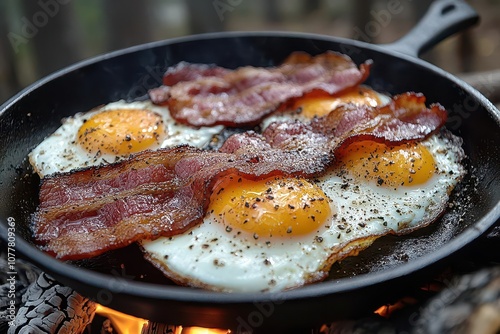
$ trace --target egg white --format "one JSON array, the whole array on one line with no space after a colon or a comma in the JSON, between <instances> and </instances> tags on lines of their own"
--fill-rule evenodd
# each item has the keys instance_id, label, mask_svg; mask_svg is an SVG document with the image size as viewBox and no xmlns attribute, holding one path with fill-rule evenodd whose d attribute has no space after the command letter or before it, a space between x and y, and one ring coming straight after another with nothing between
<instances>
[{"instance_id":1,"label":"egg white","mask_svg":"<svg viewBox=\"0 0 500 334\"><path fill-rule=\"evenodd\" d=\"M171 117L167 108L154 105L150 101L136 102L127 102L120 100L84 113L78 113L63 120L63 124L29 153L29 160L35 171L41 177L55 173L68 172L74 169L100 165L115 162L129 157L131 155L116 155L103 153L91 154L76 143L79 128L92 116L107 110L118 109L141 109L148 110L161 115L166 133L161 135L164 139L160 142L147 148L153 150L188 143L193 146L202 148L210 142L213 136L222 130L223 126L195 128L179 124Z\"/></svg>"},{"instance_id":2,"label":"egg white","mask_svg":"<svg viewBox=\"0 0 500 334\"><path fill-rule=\"evenodd\" d=\"M450 192L466 172L460 163L464 155L458 138L446 132L434 135L423 142L435 159L436 169L434 174L424 185L402 186L396 189L386 187L364 180L358 180L334 168L329 169L326 174L314 181L320 186L327 196L333 215L314 233L297 237L260 237L256 239L249 233L225 226L209 213L201 224L193 228L187 233L173 237L141 242L146 258L171 278L181 284L218 291L237 292L281 291L324 279L333 263L349 255L355 255L379 237L388 234L403 234L427 225L436 219L442 212L448 201Z\"/></svg>"},{"instance_id":3,"label":"egg white","mask_svg":"<svg viewBox=\"0 0 500 334\"><path fill-rule=\"evenodd\" d=\"M411 187L387 188L365 180L360 180L332 168L314 182L324 191L329 200L332 216L312 234L290 237L260 237L256 240L254 235L219 223L215 215L208 213L203 222L186 233L172 237L140 242L146 258L171 278L181 284L218 291L237 292L280 291L297 287L324 279L333 263L349 255L355 255L379 237L390 233L401 234L426 226L439 216L448 202L450 192L466 172L460 163L464 155L458 138L445 132L431 137L423 142L433 156L436 164L436 173L425 184ZM81 125L94 114L115 108L148 109L161 115L167 134L162 142L147 149L155 149L187 143L197 147L203 147L222 130L222 126L194 128L176 123L169 114L167 108L153 105L150 101L129 103L118 101L85 113L79 113L64 120L63 125L34 149L28 156L35 171L42 177L59 172L67 172L77 168L105 164L129 157L105 154L91 155L76 143L76 136ZM262 130L273 121L301 119L300 114L290 112L271 116L262 122ZM387 103L389 97L379 94L382 104Z\"/></svg>"}]
</instances>

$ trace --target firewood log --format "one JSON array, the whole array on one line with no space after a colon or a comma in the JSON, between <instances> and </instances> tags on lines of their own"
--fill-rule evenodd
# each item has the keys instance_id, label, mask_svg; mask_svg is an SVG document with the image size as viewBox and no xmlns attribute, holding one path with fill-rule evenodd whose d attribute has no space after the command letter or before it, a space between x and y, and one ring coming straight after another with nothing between
<instances>
[{"instance_id":1,"label":"firewood log","mask_svg":"<svg viewBox=\"0 0 500 334\"><path fill-rule=\"evenodd\" d=\"M15 325L9 327L8 334L21 333L75 334L82 333L85 329L92 321L95 313L96 307L95 302L83 297L70 288L59 285L55 280L43 272L34 283L30 285L22 299L22 305L19 309L15 321Z\"/></svg>"}]
</instances>

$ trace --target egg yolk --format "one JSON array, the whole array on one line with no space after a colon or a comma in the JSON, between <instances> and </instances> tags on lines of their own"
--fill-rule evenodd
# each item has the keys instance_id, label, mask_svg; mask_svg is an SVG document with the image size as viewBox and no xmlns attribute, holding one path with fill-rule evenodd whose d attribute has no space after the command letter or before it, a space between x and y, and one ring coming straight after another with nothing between
<instances>
[{"instance_id":1,"label":"egg yolk","mask_svg":"<svg viewBox=\"0 0 500 334\"><path fill-rule=\"evenodd\" d=\"M237 177L229 176L221 179L214 189L212 193L209 211L214 214L217 220L226 226L226 231L230 232L234 228L252 233L255 240L259 237L304 235L317 230L332 213L326 196L320 187L304 179L288 178L271 178L255 181Z\"/></svg>"},{"instance_id":2,"label":"egg yolk","mask_svg":"<svg viewBox=\"0 0 500 334\"><path fill-rule=\"evenodd\" d=\"M385 144L367 140L352 143L345 149L340 152L338 162L341 166L342 170L347 170L352 175L359 179L362 178L375 181L379 185L392 187L418 185L423 184L430 179L435 172L435 163L433 157L426 147L418 143L410 143L393 146L386 146Z\"/></svg>"},{"instance_id":3,"label":"egg yolk","mask_svg":"<svg viewBox=\"0 0 500 334\"><path fill-rule=\"evenodd\" d=\"M347 91L339 96L308 96L299 99L294 103L293 108L295 110L301 110L301 114L308 118L319 117L325 116L340 105L350 103L362 105L368 105L374 107L382 103L381 102L376 92L366 87L360 86Z\"/></svg>"},{"instance_id":4,"label":"egg yolk","mask_svg":"<svg viewBox=\"0 0 500 334\"><path fill-rule=\"evenodd\" d=\"M90 153L94 154L99 152L116 155L123 155L138 152L147 149L156 144L164 131L164 127L162 117L158 114L147 110L137 109L111 109L94 115L87 120L80 128L77 135L77 141L80 146Z\"/></svg>"}]
</instances>

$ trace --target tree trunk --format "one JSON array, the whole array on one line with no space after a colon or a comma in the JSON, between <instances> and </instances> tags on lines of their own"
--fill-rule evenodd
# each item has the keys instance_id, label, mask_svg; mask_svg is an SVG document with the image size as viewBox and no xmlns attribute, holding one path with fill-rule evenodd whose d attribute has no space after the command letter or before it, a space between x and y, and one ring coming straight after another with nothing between
<instances>
[{"instance_id":1,"label":"tree trunk","mask_svg":"<svg viewBox=\"0 0 500 334\"><path fill-rule=\"evenodd\" d=\"M188 0L185 2L189 15L189 30L191 34L223 31L225 27L225 19L230 13L236 9L236 6L229 4L224 1L216 2L218 1L198 0Z\"/></svg>"},{"instance_id":2,"label":"tree trunk","mask_svg":"<svg viewBox=\"0 0 500 334\"><path fill-rule=\"evenodd\" d=\"M0 38L0 103L2 103L21 89L19 81L16 74L15 55L11 44L7 38ZM2 1L0 4L0 36L8 36L10 31L6 21L8 12L6 2Z\"/></svg>"},{"instance_id":3,"label":"tree trunk","mask_svg":"<svg viewBox=\"0 0 500 334\"><path fill-rule=\"evenodd\" d=\"M22 4L24 15L20 20L22 22L20 35L24 38L24 42L30 43L33 48L37 77L41 77L73 63L81 59L82 55L81 48L81 35L74 10L73 3L65 1L44 1L22 0Z\"/></svg>"},{"instance_id":4,"label":"tree trunk","mask_svg":"<svg viewBox=\"0 0 500 334\"><path fill-rule=\"evenodd\" d=\"M150 37L150 19L148 15L148 1L124 0L105 0L103 3L104 17L106 18L108 39L108 46L110 50L114 50L148 42Z\"/></svg>"}]
</instances>

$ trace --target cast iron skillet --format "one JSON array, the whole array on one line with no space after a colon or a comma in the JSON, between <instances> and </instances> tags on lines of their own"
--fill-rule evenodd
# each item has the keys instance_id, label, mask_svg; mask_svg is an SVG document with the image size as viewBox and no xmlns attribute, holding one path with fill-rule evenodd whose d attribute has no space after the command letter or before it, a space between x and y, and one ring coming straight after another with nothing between
<instances>
[{"instance_id":1,"label":"cast iron skillet","mask_svg":"<svg viewBox=\"0 0 500 334\"><path fill-rule=\"evenodd\" d=\"M402 291L414 286L443 266L444 262L472 243L496 223L500 214L500 163L499 112L488 100L462 81L434 66L415 57L447 36L476 22L477 14L463 1L441 0L436 2L415 29L402 39L392 45L378 46L356 41L319 35L271 32L249 33L220 33L168 40L118 51L76 64L39 81L21 92L3 105L0 114L0 192L2 196L0 215L2 236L7 239L8 221L15 221L17 257L23 256L65 284L102 304L129 314L164 323L224 328L260 330L271 327L309 326L342 317L362 315L401 295ZM143 98L149 88L159 86L165 68L181 61L212 63L231 68L244 65L267 66L279 64L290 53L299 49L316 55L330 49L348 54L357 64L371 58L375 62L368 82L374 89L393 94L409 91L423 92L430 103L440 101L449 111L448 128L463 138L469 172L453 198L455 205L434 224L409 236L383 238L359 256L333 266L329 280L283 293L243 294L221 294L173 285L143 260L135 246L109 253L96 259L74 263L61 262L41 252L32 244L29 228L29 219L37 204L39 179L32 173L26 160L28 152L59 126L62 118L119 99L133 100Z\"/></svg>"}]
</instances>

